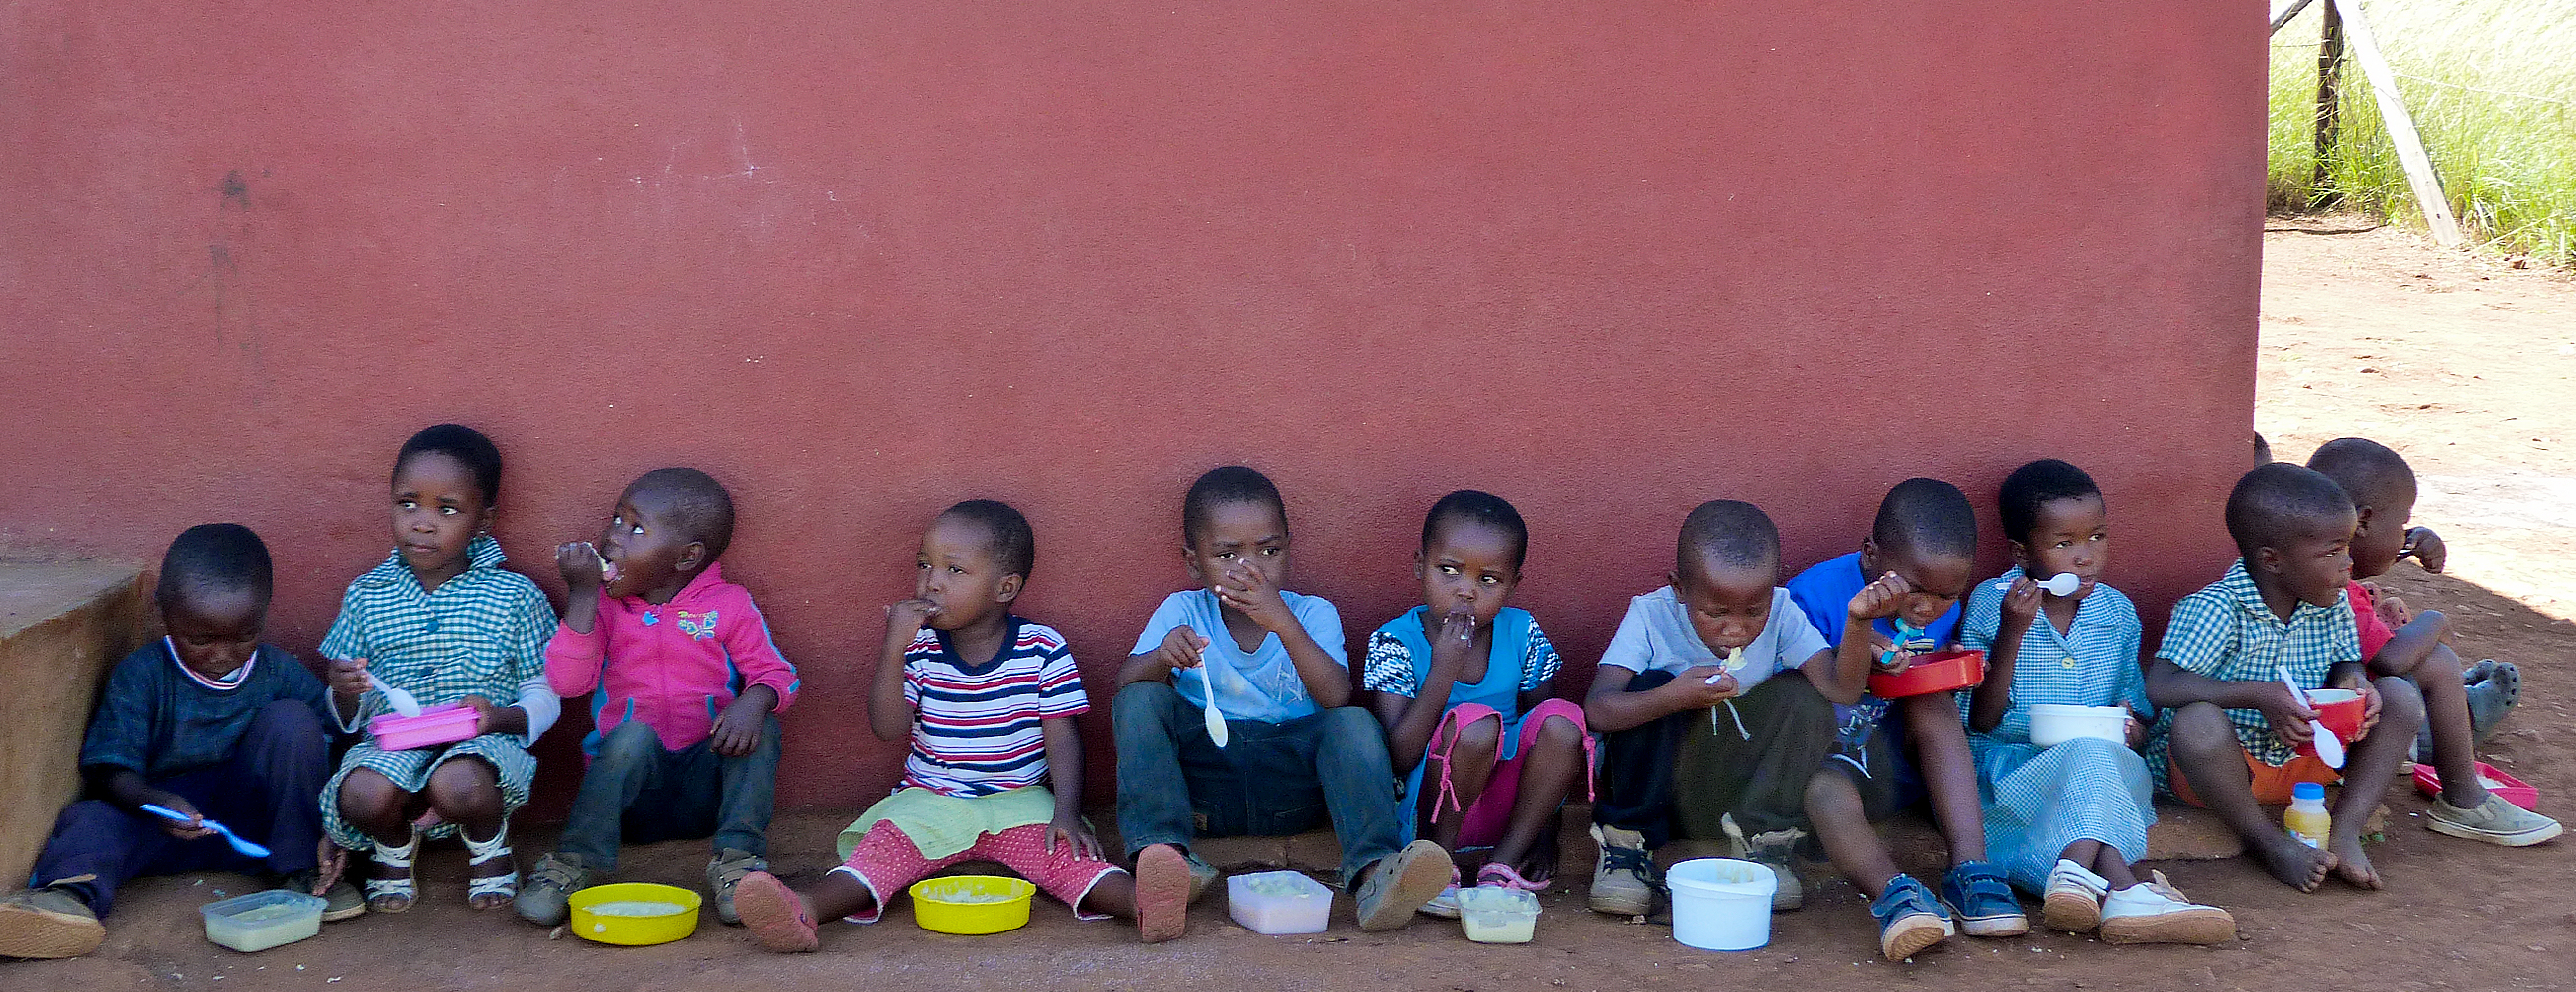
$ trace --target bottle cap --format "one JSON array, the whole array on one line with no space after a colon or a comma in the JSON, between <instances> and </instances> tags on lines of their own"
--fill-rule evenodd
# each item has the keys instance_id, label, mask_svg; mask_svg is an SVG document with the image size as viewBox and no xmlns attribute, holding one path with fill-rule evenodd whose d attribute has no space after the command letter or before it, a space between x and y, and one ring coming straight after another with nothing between
<instances>
[{"instance_id":1,"label":"bottle cap","mask_svg":"<svg viewBox=\"0 0 2576 992\"><path fill-rule=\"evenodd\" d=\"M2300 782L2294 784L2293 791L2294 800L2322 800L2325 794L2323 784L2316 782Z\"/></svg>"}]
</instances>

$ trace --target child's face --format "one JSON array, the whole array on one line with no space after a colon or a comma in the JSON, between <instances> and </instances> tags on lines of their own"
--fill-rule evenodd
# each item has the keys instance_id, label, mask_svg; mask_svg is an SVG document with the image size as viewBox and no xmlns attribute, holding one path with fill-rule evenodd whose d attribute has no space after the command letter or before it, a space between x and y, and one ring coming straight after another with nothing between
<instances>
[{"instance_id":1,"label":"child's face","mask_svg":"<svg viewBox=\"0 0 2576 992\"><path fill-rule=\"evenodd\" d=\"M1966 556L1927 555L1911 550L1894 550L1876 545L1874 539L1865 539L1860 563L1865 580L1891 571L1902 577L1911 588L1899 604L1898 617L1916 629L1926 628L1950 610L1966 592L1972 580L1973 560Z\"/></svg>"},{"instance_id":2,"label":"child's face","mask_svg":"<svg viewBox=\"0 0 2576 992\"><path fill-rule=\"evenodd\" d=\"M1265 501L1238 501L1209 504L1192 537L1194 543L1183 548L1185 562L1193 580L1203 587L1213 588L1216 579L1230 569L1248 569L1262 573L1272 588L1286 588L1289 575L1289 531L1281 509Z\"/></svg>"},{"instance_id":3,"label":"child's face","mask_svg":"<svg viewBox=\"0 0 2576 992\"><path fill-rule=\"evenodd\" d=\"M993 534L977 522L946 516L936 519L925 534L917 557L915 597L937 604L939 609L927 623L933 628L954 631L982 622L1014 600L1023 583L1023 576L1003 573L993 554Z\"/></svg>"},{"instance_id":4,"label":"child's face","mask_svg":"<svg viewBox=\"0 0 2576 992\"><path fill-rule=\"evenodd\" d=\"M2350 512L2316 522L2280 545L2259 547L2257 565L2277 582L2280 587L2306 603L2334 607L2353 575L2351 540L2357 518Z\"/></svg>"},{"instance_id":5,"label":"child's face","mask_svg":"<svg viewBox=\"0 0 2576 992\"><path fill-rule=\"evenodd\" d=\"M163 621L180 661L193 671L209 678L220 678L247 663L254 654L264 628L266 597L253 589L241 587L209 587L194 583L182 587L175 601L162 603Z\"/></svg>"},{"instance_id":6,"label":"child's face","mask_svg":"<svg viewBox=\"0 0 2576 992\"><path fill-rule=\"evenodd\" d=\"M1435 619L1462 612L1473 617L1479 630L1488 629L1520 579L1514 559L1521 551L1520 542L1512 533L1476 520L1453 519L1438 526L1430 543L1416 553L1416 573L1430 617Z\"/></svg>"},{"instance_id":7,"label":"child's face","mask_svg":"<svg viewBox=\"0 0 2576 992\"><path fill-rule=\"evenodd\" d=\"M431 577L441 581L462 572L466 565L466 550L473 537L488 527L490 511L469 467L455 459L439 453L421 453L403 462L392 479L392 519L394 543L407 565L427 583Z\"/></svg>"},{"instance_id":8,"label":"child's face","mask_svg":"<svg viewBox=\"0 0 2576 992\"><path fill-rule=\"evenodd\" d=\"M1745 567L1716 562L1701 554L1696 561L1667 575L1697 635L1710 648L1720 654L1752 644L1768 627L1778 570L1776 561L1767 567Z\"/></svg>"},{"instance_id":9,"label":"child's face","mask_svg":"<svg viewBox=\"0 0 2576 992\"><path fill-rule=\"evenodd\" d=\"M642 596L663 590L684 572L693 575L704 566L704 544L685 532L685 524L665 493L631 488L621 495L597 546L604 565L604 592L613 597Z\"/></svg>"},{"instance_id":10,"label":"child's face","mask_svg":"<svg viewBox=\"0 0 2576 992\"><path fill-rule=\"evenodd\" d=\"M2012 541L2013 557L2035 581L2044 581L2058 574L2073 573L2086 582L2099 582L2107 557L2107 510L2100 496L2089 496L2051 500L2038 505L2027 541Z\"/></svg>"},{"instance_id":11,"label":"child's face","mask_svg":"<svg viewBox=\"0 0 2576 992\"><path fill-rule=\"evenodd\" d=\"M2372 504L2360 508L2350 546L2353 576L2360 579L2374 578L2386 572L2394 565L2406 539L2406 532L2416 498L2414 487L2410 485L2388 487L2392 492L2375 495Z\"/></svg>"}]
</instances>

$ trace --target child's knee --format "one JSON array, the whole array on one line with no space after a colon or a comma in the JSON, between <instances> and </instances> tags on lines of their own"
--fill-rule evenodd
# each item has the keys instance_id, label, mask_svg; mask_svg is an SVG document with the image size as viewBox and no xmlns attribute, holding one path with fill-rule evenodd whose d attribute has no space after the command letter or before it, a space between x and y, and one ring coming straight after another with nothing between
<instances>
[{"instance_id":1,"label":"child's knee","mask_svg":"<svg viewBox=\"0 0 2576 992\"><path fill-rule=\"evenodd\" d=\"M1559 751L1581 747L1587 734L1581 725L1574 719L1562 713L1547 713L1542 715L1535 742L1541 747Z\"/></svg>"},{"instance_id":2,"label":"child's knee","mask_svg":"<svg viewBox=\"0 0 2576 992\"><path fill-rule=\"evenodd\" d=\"M659 739L650 726L639 721L629 720L612 729L602 737L597 755L592 764L592 768L607 767L616 768L629 767L656 756L662 750Z\"/></svg>"},{"instance_id":3,"label":"child's knee","mask_svg":"<svg viewBox=\"0 0 2576 992\"><path fill-rule=\"evenodd\" d=\"M1122 732L1137 728L1148 728L1162 725L1166 714L1181 699L1173 687L1160 681L1137 681L1120 689L1112 699L1113 727Z\"/></svg>"},{"instance_id":4,"label":"child's knee","mask_svg":"<svg viewBox=\"0 0 2576 992\"><path fill-rule=\"evenodd\" d=\"M1965 732L1954 695L1946 692L1904 697L1898 702L1906 717L1906 725L1911 736L1919 740L1957 738L1964 740Z\"/></svg>"},{"instance_id":5,"label":"child's knee","mask_svg":"<svg viewBox=\"0 0 2576 992\"><path fill-rule=\"evenodd\" d=\"M502 804L496 775L490 765L478 759L464 758L443 763L432 773L426 789L432 803L445 813L496 813Z\"/></svg>"},{"instance_id":6,"label":"child's knee","mask_svg":"<svg viewBox=\"0 0 2576 992\"><path fill-rule=\"evenodd\" d=\"M300 701L288 700L276 700L265 705L255 716L251 725L251 734L266 739L281 741L309 740L324 741L328 738L322 721L309 704Z\"/></svg>"},{"instance_id":7,"label":"child's knee","mask_svg":"<svg viewBox=\"0 0 2576 992\"><path fill-rule=\"evenodd\" d=\"M338 796L343 818L362 823L385 823L397 818L406 794L387 777L372 769L361 767L351 771L342 781Z\"/></svg>"},{"instance_id":8,"label":"child's knee","mask_svg":"<svg viewBox=\"0 0 2576 992\"><path fill-rule=\"evenodd\" d=\"M2425 707L2422 695L2415 685L2400 677L2386 676L2374 680L2373 684L2381 696L2381 710L2374 733L2383 728L2401 729L2410 733L2424 721ZM2450 677L2455 685L2459 676L2454 675Z\"/></svg>"},{"instance_id":9,"label":"child's knee","mask_svg":"<svg viewBox=\"0 0 2576 992\"><path fill-rule=\"evenodd\" d=\"M1452 745L1456 753L1485 757L1498 753L1501 736L1501 717L1497 714L1488 714L1453 729L1454 739Z\"/></svg>"},{"instance_id":10,"label":"child's knee","mask_svg":"<svg viewBox=\"0 0 2576 992\"><path fill-rule=\"evenodd\" d=\"M1804 805L1810 819L1817 823L1866 821L1865 808L1855 783L1843 772L1829 766L1810 778L1805 794Z\"/></svg>"},{"instance_id":11,"label":"child's knee","mask_svg":"<svg viewBox=\"0 0 2576 992\"><path fill-rule=\"evenodd\" d=\"M2242 751L2231 722L2223 710L2211 703L2197 702L2175 709L2169 730L2170 748L2177 757L2192 760L2234 756Z\"/></svg>"}]
</instances>

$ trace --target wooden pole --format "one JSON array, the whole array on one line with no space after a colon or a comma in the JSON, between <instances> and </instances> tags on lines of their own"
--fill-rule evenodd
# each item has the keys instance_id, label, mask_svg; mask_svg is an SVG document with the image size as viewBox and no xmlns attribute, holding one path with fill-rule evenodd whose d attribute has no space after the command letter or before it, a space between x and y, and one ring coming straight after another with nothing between
<instances>
[{"instance_id":1,"label":"wooden pole","mask_svg":"<svg viewBox=\"0 0 2576 992\"><path fill-rule=\"evenodd\" d=\"M2275 34L2285 24L2311 4L2312 0L2274 0L2270 23L2270 31Z\"/></svg>"},{"instance_id":2,"label":"wooden pole","mask_svg":"<svg viewBox=\"0 0 2576 992\"><path fill-rule=\"evenodd\" d=\"M2332 10L2340 12L2351 51L2373 90L2379 110L2436 242L2446 247L2458 247L2462 237L2425 148L2395 84L2394 73L2377 46L2357 0L2332 0Z\"/></svg>"},{"instance_id":3,"label":"wooden pole","mask_svg":"<svg viewBox=\"0 0 2576 992\"><path fill-rule=\"evenodd\" d=\"M2344 48L2344 29L2338 6L2330 2L2324 8L2317 68L2318 82L2314 128L2314 159L2309 206L2313 208L2328 208L2340 202L2341 194L2335 184L2331 166L2335 157L2340 125L2340 69Z\"/></svg>"}]
</instances>

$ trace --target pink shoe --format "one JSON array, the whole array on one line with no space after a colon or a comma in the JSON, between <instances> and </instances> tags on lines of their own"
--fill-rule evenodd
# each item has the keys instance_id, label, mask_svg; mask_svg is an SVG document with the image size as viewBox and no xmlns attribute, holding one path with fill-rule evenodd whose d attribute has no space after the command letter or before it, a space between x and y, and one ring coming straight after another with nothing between
<instances>
[{"instance_id":1,"label":"pink shoe","mask_svg":"<svg viewBox=\"0 0 2576 992\"><path fill-rule=\"evenodd\" d=\"M1531 881L1523 877L1510 865L1498 862L1489 862L1480 869L1476 882L1479 887L1504 887L1534 892L1547 890L1552 881Z\"/></svg>"},{"instance_id":2,"label":"pink shoe","mask_svg":"<svg viewBox=\"0 0 2576 992\"><path fill-rule=\"evenodd\" d=\"M753 871L743 876L735 886L734 905L743 925L754 940L767 950L783 953L805 953L818 949L817 927L803 899L778 878L766 871Z\"/></svg>"}]
</instances>

